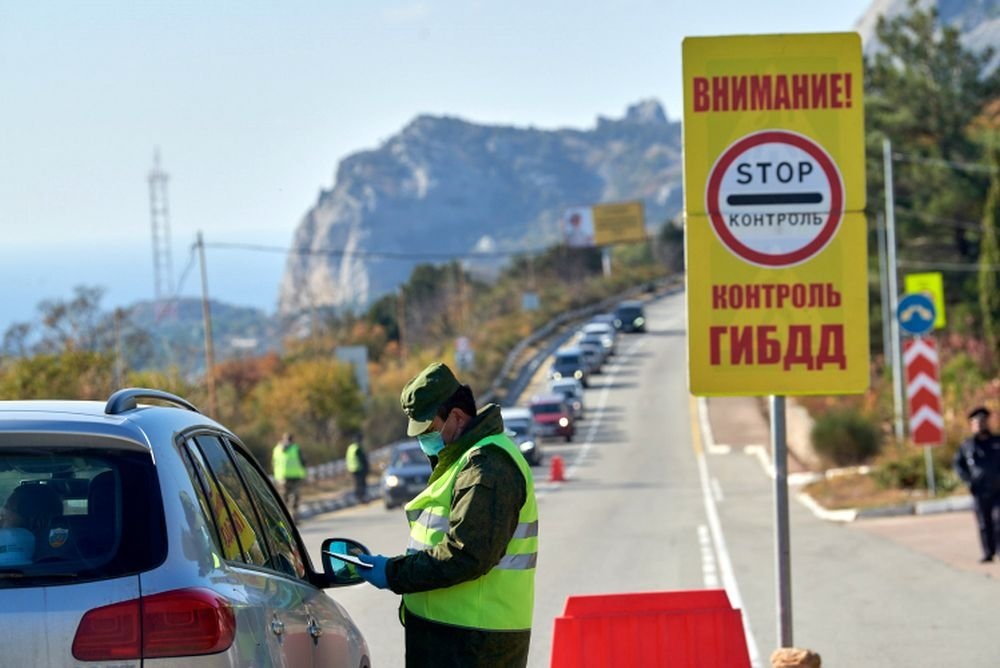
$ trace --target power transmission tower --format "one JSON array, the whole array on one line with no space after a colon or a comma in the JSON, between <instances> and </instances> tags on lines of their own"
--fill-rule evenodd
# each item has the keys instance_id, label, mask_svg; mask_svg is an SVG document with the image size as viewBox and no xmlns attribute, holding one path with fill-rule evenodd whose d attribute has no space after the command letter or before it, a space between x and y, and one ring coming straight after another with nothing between
<instances>
[{"instance_id":1,"label":"power transmission tower","mask_svg":"<svg viewBox=\"0 0 1000 668\"><path fill-rule=\"evenodd\" d=\"M155 311L157 320L162 317L170 310L170 301L173 297L173 284L167 188L168 175L160 168L160 155L158 147L154 153L154 165L148 176L149 185L155 298Z\"/></svg>"}]
</instances>

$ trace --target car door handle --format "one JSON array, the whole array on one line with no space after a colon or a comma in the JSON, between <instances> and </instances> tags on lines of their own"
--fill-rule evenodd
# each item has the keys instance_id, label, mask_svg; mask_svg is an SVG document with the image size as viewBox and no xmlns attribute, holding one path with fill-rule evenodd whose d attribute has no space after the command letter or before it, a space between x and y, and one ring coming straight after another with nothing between
<instances>
[{"instance_id":1,"label":"car door handle","mask_svg":"<svg viewBox=\"0 0 1000 668\"><path fill-rule=\"evenodd\" d=\"M280 620L276 618L273 618L270 627L272 631L275 635L280 636L284 633L285 627L284 623Z\"/></svg>"},{"instance_id":2,"label":"car door handle","mask_svg":"<svg viewBox=\"0 0 1000 668\"><path fill-rule=\"evenodd\" d=\"M307 629L310 635L315 639L319 639L322 634L322 628L320 627L315 619L310 619Z\"/></svg>"}]
</instances>

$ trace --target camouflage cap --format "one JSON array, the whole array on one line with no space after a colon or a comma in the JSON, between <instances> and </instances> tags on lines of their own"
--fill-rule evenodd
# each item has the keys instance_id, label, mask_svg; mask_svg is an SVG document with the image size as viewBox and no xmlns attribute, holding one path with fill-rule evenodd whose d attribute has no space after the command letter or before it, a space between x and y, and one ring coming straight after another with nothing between
<instances>
[{"instance_id":1,"label":"camouflage cap","mask_svg":"<svg viewBox=\"0 0 1000 668\"><path fill-rule=\"evenodd\" d=\"M459 389L460 385L450 368L438 361L426 367L422 372L408 382L402 391L400 399L402 409L409 419L407 432L408 436L415 436L426 431L430 425L439 407Z\"/></svg>"}]
</instances>

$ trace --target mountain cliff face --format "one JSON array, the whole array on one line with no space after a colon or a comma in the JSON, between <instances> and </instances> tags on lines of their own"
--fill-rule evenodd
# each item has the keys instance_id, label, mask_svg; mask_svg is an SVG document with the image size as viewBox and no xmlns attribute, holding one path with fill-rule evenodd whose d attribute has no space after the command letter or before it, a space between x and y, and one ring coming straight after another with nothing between
<instances>
[{"instance_id":1,"label":"mountain cliff face","mask_svg":"<svg viewBox=\"0 0 1000 668\"><path fill-rule=\"evenodd\" d=\"M668 121L659 102L644 101L630 107L622 119L600 118L591 130L552 130L480 125L450 117L420 116L377 149L353 154L339 164L333 189L323 192L295 230L293 245L299 251L288 258L279 296L279 313L289 315L315 307L361 308L406 281L415 265L479 251L502 253L541 248L559 240L559 220L566 207L640 198L645 204L647 225L652 229L680 211L682 200L680 123Z\"/></svg>"}]
</instances>

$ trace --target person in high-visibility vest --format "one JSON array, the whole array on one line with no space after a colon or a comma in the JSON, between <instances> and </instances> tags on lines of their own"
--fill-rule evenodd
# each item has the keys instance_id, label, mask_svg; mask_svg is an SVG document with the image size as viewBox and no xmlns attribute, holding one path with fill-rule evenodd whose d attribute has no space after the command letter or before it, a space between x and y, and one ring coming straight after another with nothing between
<instances>
[{"instance_id":1,"label":"person in high-visibility vest","mask_svg":"<svg viewBox=\"0 0 1000 668\"><path fill-rule=\"evenodd\" d=\"M368 462L366 454L361 445L361 436L357 435L355 439L347 448L345 456L345 465L348 472L353 476L355 485L355 495L358 503L365 503L367 500L367 484Z\"/></svg>"},{"instance_id":2,"label":"person in high-visibility vest","mask_svg":"<svg viewBox=\"0 0 1000 668\"><path fill-rule=\"evenodd\" d=\"M491 403L478 410L470 386L460 384L446 364L433 363L406 384L400 402L409 420L407 435L415 436L434 467L426 488L405 506L411 534L405 556L361 555L373 567L357 569L360 575L371 584L403 595L400 616L405 628L406 666L411 667L514 667L527 665L533 611L535 567L538 549L538 512L531 472L518 447L505 433L499 406Z\"/></svg>"},{"instance_id":3,"label":"person in high-visibility vest","mask_svg":"<svg viewBox=\"0 0 1000 668\"><path fill-rule=\"evenodd\" d=\"M272 452L272 466L274 478L280 492L290 512L295 516L300 502L301 487L307 475L305 460L301 452L299 445L295 443L292 433L285 433L280 442L276 444Z\"/></svg>"}]
</instances>

